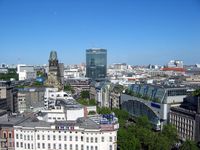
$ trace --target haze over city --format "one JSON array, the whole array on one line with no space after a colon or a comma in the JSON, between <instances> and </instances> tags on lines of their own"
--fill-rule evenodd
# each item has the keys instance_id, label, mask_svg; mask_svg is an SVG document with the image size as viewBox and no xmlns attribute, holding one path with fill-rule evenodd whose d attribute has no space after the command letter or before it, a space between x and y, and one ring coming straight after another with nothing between
<instances>
[{"instance_id":1,"label":"haze over city","mask_svg":"<svg viewBox=\"0 0 200 150\"><path fill-rule=\"evenodd\" d=\"M88 0L80 1L42 1L38 0L30 1L21 0L17 1L11 0L10 1L0 0L0 49L1 53L0 57L1 63L14 64L20 63L33 64L46 64L50 50L56 50L61 61L66 64L75 64L85 62L85 50L92 47L104 48L108 50L108 63L125 62L133 65L144 64L166 64L169 60L174 59L182 60L187 64L192 64L199 63L200 48L199 44L200 38L200 0L172 0L162 1L156 0L152 1L144 0L109 1L105 0L97 1Z\"/></svg>"}]
</instances>

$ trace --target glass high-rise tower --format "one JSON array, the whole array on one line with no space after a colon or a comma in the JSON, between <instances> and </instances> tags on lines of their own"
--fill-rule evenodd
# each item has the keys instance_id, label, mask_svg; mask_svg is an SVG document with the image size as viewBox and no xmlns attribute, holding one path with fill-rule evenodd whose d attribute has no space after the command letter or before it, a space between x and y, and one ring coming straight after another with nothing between
<instances>
[{"instance_id":1,"label":"glass high-rise tower","mask_svg":"<svg viewBox=\"0 0 200 150\"><path fill-rule=\"evenodd\" d=\"M106 78L107 72L107 50L105 49L98 49L95 48L91 49L87 49L86 52L86 77L90 78L94 80L104 80Z\"/></svg>"}]
</instances>

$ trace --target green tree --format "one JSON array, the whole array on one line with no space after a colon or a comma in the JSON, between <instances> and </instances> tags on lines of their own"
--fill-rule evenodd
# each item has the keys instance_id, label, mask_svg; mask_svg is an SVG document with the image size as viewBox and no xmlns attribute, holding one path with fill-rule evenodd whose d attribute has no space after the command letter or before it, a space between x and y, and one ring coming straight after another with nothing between
<instances>
[{"instance_id":1,"label":"green tree","mask_svg":"<svg viewBox=\"0 0 200 150\"><path fill-rule=\"evenodd\" d=\"M64 87L64 91L70 91L71 93L75 93L75 91L73 87L69 84L66 84Z\"/></svg>"},{"instance_id":2,"label":"green tree","mask_svg":"<svg viewBox=\"0 0 200 150\"><path fill-rule=\"evenodd\" d=\"M141 149L141 145L139 139L135 137L134 132L132 132L136 129L135 128L134 126L131 126L127 128L123 127L120 127L118 133L118 139L117 143L120 149L121 150L137 150Z\"/></svg>"},{"instance_id":3,"label":"green tree","mask_svg":"<svg viewBox=\"0 0 200 150\"><path fill-rule=\"evenodd\" d=\"M18 80L18 74L16 73L16 69L8 69L8 73L3 74L5 73L0 73L0 80L4 80L8 81L12 78L15 78L13 79Z\"/></svg>"},{"instance_id":4,"label":"green tree","mask_svg":"<svg viewBox=\"0 0 200 150\"><path fill-rule=\"evenodd\" d=\"M173 144L174 146L175 144L178 140L178 136L176 127L170 124L166 124L168 125L164 125L161 135L162 135L166 137L167 137L169 143L172 148Z\"/></svg>"},{"instance_id":5,"label":"green tree","mask_svg":"<svg viewBox=\"0 0 200 150\"><path fill-rule=\"evenodd\" d=\"M43 83L36 81L32 83L32 86L37 86L38 87L43 86Z\"/></svg>"},{"instance_id":6,"label":"green tree","mask_svg":"<svg viewBox=\"0 0 200 150\"><path fill-rule=\"evenodd\" d=\"M140 127L146 128L147 129L151 129L152 127L149 121L147 116L141 116L137 118L137 124L136 125Z\"/></svg>"},{"instance_id":7,"label":"green tree","mask_svg":"<svg viewBox=\"0 0 200 150\"><path fill-rule=\"evenodd\" d=\"M196 89L192 94L194 96L200 96L200 89Z\"/></svg>"},{"instance_id":8,"label":"green tree","mask_svg":"<svg viewBox=\"0 0 200 150\"><path fill-rule=\"evenodd\" d=\"M198 150L198 147L197 147L195 142L190 140L186 140L182 145L180 148L180 150Z\"/></svg>"},{"instance_id":9,"label":"green tree","mask_svg":"<svg viewBox=\"0 0 200 150\"><path fill-rule=\"evenodd\" d=\"M90 98L90 94L89 91L81 91L81 95L80 93L81 98L85 99L89 99Z\"/></svg>"},{"instance_id":10,"label":"green tree","mask_svg":"<svg viewBox=\"0 0 200 150\"><path fill-rule=\"evenodd\" d=\"M118 119L118 121L120 125L121 126L125 126L126 121L129 119L129 115L127 111L118 109L116 108L112 109L112 110L115 114Z\"/></svg>"},{"instance_id":11,"label":"green tree","mask_svg":"<svg viewBox=\"0 0 200 150\"><path fill-rule=\"evenodd\" d=\"M152 137L153 141L149 146L149 150L169 150L170 149L170 145L168 141L167 137L164 136L159 134L154 134L153 139Z\"/></svg>"},{"instance_id":12,"label":"green tree","mask_svg":"<svg viewBox=\"0 0 200 150\"><path fill-rule=\"evenodd\" d=\"M89 101L85 99L78 99L77 102L83 105L89 106L87 105L89 105Z\"/></svg>"},{"instance_id":13,"label":"green tree","mask_svg":"<svg viewBox=\"0 0 200 150\"><path fill-rule=\"evenodd\" d=\"M96 100L94 99L90 99L89 101L89 105L94 106L96 105Z\"/></svg>"},{"instance_id":14,"label":"green tree","mask_svg":"<svg viewBox=\"0 0 200 150\"><path fill-rule=\"evenodd\" d=\"M86 99L81 98L77 100L77 102L83 105L90 106L95 106L96 104L96 103L95 99L90 99L92 100Z\"/></svg>"},{"instance_id":15,"label":"green tree","mask_svg":"<svg viewBox=\"0 0 200 150\"><path fill-rule=\"evenodd\" d=\"M89 115L93 115L97 113L95 111L91 111L87 114Z\"/></svg>"},{"instance_id":16,"label":"green tree","mask_svg":"<svg viewBox=\"0 0 200 150\"><path fill-rule=\"evenodd\" d=\"M98 114L110 114L112 112L110 108L105 107L99 108L101 107L97 107L97 110Z\"/></svg>"}]
</instances>

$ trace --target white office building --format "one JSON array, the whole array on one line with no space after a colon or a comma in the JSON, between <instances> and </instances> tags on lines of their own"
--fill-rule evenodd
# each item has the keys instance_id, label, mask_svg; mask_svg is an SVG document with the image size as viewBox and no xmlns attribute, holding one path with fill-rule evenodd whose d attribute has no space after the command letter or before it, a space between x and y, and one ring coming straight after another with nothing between
<instances>
[{"instance_id":1,"label":"white office building","mask_svg":"<svg viewBox=\"0 0 200 150\"><path fill-rule=\"evenodd\" d=\"M36 78L36 73L34 69L34 66L31 66L23 64L18 64L17 67L17 71L19 78L19 80L34 79Z\"/></svg>"}]
</instances>

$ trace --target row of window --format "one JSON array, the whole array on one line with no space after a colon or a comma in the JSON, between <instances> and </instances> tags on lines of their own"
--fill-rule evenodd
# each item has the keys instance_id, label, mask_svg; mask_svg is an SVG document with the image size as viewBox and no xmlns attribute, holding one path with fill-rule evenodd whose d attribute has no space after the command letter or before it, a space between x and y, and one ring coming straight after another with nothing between
<instances>
[{"instance_id":1,"label":"row of window","mask_svg":"<svg viewBox=\"0 0 200 150\"><path fill-rule=\"evenodd\" d=\"M180 121L184 123L192 124L194 122L190 119L188 119L175 115L171 115L170 118L175 120Z\"/></svg>"},{"instance_id":2,"label":"row of window","mask_svg":"<svg viewBox=\"0 0 200 150\"><path fill-rule=\"evenodd\" d=\"M7 136L7 132L3 132L3 137L6 138L12 138L12 133L10 131L10 134L9 132Z\"/></svg>"},{"instance_id":3,"label":"row of window","mask_svg":"<svg viewBox=\"0 0 200 150\"><path fill-rule=\"evenodd\" d=\"M86 142L89 143L89 142L92 143L94 142L97 143L99 142L97 137L86 137ZM20 135L20 139L29 140L33 140L33 135L25 135L24 134L24 139L22 134L20 134ZM82 135L79 140L78 136L75 136L75 141L84 141L84 137ZM45 140L45 135L39 136L41 135L37 135L37 140ZM50 134L49 136L48 134L47 139L48 140L56 140L56 136L54 135L53 134L52 139L51 138ZM62 136L60 134L58 137L59 142L60 141L62 140ZM109 138L109 142L113 142L113 139L111 135ZM73 141L73 137L71 136L69 136L69 141ZM103 141L104 143L105 139L102 135L101 140L102 143ZM67 136L64 136L63 140L66 141L67 141ZM16 139L19 139L19 134L16 134ZM116 141L116 135L114 140Z\"/></svg>"},{"instance_id":4,"label":"row of window","mask_svg":"<svg viewBox=\"0 0 200 150\"><path fill-rule=\"evenodd\" d=\"M83 144L79 146L77 143L76 145L68 144L70 145L66 144L59 144L53 143L55 144L48 143L47 145L44 143L37 143L37 149L48 149L46 148L50 149L71 150L84 150L84 146ZM33 144L27 143L28 144L21 142L16 142L16 147L19 148L30 149L34 149L33 146ZM86 146L86 150L98 150L98 146ZM113 145L109 145L109 150L113 150Z\"/></svg>"}]
</instances>

